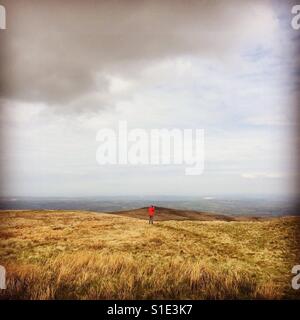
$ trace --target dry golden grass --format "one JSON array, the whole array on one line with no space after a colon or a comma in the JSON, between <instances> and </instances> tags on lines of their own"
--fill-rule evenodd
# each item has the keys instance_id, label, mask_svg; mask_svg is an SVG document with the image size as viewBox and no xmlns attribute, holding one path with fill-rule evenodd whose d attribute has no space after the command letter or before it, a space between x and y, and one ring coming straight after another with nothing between
<instances>
[{"instance_id":1,"label":"dry golden grass","mask_svg":"<svg viewBox=\"0 0 300 320\"><path fill-rule=\"evenodd\" d=\"M244 299L299 298L299 293L291 289L291 270L293 265L298 264L299 251L297 246L300 242L296 231L300 226L300 218L290 217L259 221L160 221L150 226L143 220L107 214L65 211L1 211L0 216L0 263L7 268L7 290L1 290L0 297L4 299Z\"/></svg>"}]
</instances>

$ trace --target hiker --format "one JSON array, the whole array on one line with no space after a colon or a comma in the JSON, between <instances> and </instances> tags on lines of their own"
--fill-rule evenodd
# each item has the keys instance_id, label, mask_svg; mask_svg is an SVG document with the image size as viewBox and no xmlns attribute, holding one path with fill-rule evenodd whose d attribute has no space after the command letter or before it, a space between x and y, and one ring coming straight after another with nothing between
<instances>
[{"instance_id":1,"label":"hiker","mask_svg":"<svg viewBox=\"0 0 300 320\"><path fill-rule=\"evenodd\" d=\"M155 209L156 208L152 205L148 208L149 218L149 224L153 224Z\"/></svg>"}]
</instances>

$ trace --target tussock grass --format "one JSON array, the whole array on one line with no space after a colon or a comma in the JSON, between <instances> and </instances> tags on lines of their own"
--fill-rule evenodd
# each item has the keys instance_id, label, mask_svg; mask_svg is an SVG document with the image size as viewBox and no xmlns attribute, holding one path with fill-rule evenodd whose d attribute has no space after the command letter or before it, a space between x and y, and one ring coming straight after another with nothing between
<instances>
[{"instance_id":1,"label":"tussock grass","mask_svg":"<svg viewBox=\"0 0 300 320\"><path fill-rule=\"evenodd\" d=\"M7 268L7 290L0 292L1 299L268 299L297 298L297 293L290 286L292 265L297 264L299 238L296 232L299 226L299 219L291 217L260 221L227 222L221 221L170 221L158 222L152 226L141 220L105 214L97 214L81 212L13 211L0 213L0 263Z\"/></svg>"}]
</instances>

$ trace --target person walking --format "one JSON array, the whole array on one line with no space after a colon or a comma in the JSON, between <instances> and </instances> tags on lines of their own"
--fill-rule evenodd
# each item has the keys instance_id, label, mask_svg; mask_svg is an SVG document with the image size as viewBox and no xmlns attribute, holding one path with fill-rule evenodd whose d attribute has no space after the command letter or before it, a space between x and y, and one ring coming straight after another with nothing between
<instances>
[{"instance_id":1,"label":"person walking","mask_svg":"<svg viewBox=\"0 0 300 320\"><path fill-rule=\"evenodd\" d=\"M155 209L156 208L152 205L148 208L149 218L149 224L153 224Z\"/></svg>"}]
</instances>

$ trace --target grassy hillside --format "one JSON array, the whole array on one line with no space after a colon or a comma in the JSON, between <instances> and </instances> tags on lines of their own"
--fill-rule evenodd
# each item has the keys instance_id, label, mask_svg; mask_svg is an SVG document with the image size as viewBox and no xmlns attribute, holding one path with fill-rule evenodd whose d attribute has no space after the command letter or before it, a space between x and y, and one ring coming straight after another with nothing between
<instances>
[{"instance_id":1,"label":"grassy hillside","mask_svg":"<svg viewBox=\"0 0 300 320\"><path fill-rule=\"evenodd\" d=\"M291 289L291 270L293 265L298 264L300 238L296 233L300 226L299 218L289 217L258 221L195 221L181 220L159 221L149 226L145 220L119 215L64 211L1 211L0 216L0 263L7 268L7 290L1 290L0 298L27 299L187 299L238 299L299 298L299 293Z\"/></svg>"},{"instance_id":2,"label":"grassy hillside","mask_svg":"<svg viewBox=\"0 0 300 320\"><path fill-rule=\"evenodd\" d=\"M173 209L161 207L156 207L155 216L156 221L181 220L214 221L218 220L223 221L241 221L260 220L265 219L261 217L247 216L232 216L206 212L202 212L194 210ZM140 208L132 210L128 210L116 212L113 214L124 216L146 220L148 219L148 208Z\"/></svg>"}]
</instances>

